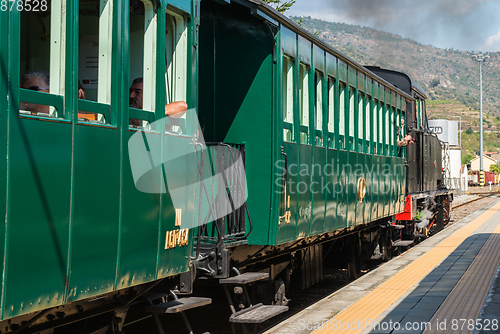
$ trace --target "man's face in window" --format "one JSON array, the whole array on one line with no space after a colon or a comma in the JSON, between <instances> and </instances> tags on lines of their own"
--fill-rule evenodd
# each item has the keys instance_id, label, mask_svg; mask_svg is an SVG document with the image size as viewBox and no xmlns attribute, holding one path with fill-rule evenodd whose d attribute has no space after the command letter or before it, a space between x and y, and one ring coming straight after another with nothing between
<instances>
[{"instance_id":1,"label":"man's face in window","mask_svg":"<svg viewBox=\"0 0 500 334\"><path fill-rule=\"evenodd\" d=\"M143 108L143 83L136 83L131 86L129 92L129 106L134 108L141 109Z\"/></svg>"},{"instance_id":2,"label":"man's face in window","mask_svg":"<svg viewBox=\"0 0 500 334\"><path fill-rule=\"evenodd\" d=\"M28 78L22 82L21 87L27 89L42 92L49 93L49 87L41 77L31 77L33 78ZM28 110L35 114L40 112L43 113L49 113L49 106L29 103L25 103L20 109Z\"/></svg>"}]
</instances>

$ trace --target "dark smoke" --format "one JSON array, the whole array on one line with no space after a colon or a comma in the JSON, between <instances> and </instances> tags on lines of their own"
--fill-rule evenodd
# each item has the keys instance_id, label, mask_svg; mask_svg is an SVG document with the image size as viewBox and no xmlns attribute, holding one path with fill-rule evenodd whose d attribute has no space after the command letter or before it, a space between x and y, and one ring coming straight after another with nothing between
<instances>
[{"instance_id":1,"label":"dark smoke","mask_svg":"<svg viewBox=\"0 0 500 334\"><path fill-rule=\"evenodd\" d=\"M419 1L399 0L330 0L332 11L348 17L359 24L399 35L406 38L411 38L422 44L428 44L445 48L454 48L464 50L470 50L472 45L477 45L485 39L484 34L480 33L490 24L496 22L498 13L489 12L487 17L478 17L474 14L482 3L492 2L496 0L423 0Z\"/></svg>"}]
</instances>

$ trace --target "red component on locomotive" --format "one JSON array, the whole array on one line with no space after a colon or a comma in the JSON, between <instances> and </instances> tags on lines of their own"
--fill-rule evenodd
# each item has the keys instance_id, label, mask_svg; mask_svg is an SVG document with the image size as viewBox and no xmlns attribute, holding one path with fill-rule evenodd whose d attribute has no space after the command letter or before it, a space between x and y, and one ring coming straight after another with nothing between
<instances>
[{"instance_id":1,"label":"red component on locomotive","mask_svg":"<svg viewBox=\"0 0 500 334\"><path fill-rule=\"evenodd\" d=\"M407 220L412 220L412 202L411 197L412 196L408 195L405 200L405 203L404 212L402 212L396 215L396 220L400 221Z\"/></svg>"}]
</instances>

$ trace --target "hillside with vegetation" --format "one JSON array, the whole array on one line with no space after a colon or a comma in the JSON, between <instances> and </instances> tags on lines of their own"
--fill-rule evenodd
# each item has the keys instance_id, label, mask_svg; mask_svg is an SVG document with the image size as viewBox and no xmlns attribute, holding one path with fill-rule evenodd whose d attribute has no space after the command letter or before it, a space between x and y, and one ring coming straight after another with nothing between
<instances>
[{"instance_id":1,"label":"hillside with vegetation","mask_svg":"<svg viewBox=\"0 0 500 334\"><path fill-rule=\"evenodd\" d=\"M458 115L462 116L463 128L478 128L479 92L479 64L471 60L471 53L452 49L442 49L427 45L423 45L411 39L365 27L340 23L328 22L308 17L290 17L295 21L301 20L302 26L339 51L362 65L373 65L404 72L418 82L426 91L430 100L447 101L453 102L444 102L428 103L434 110L435 116L447 115L443 112L447 109L454 109ZM495 118L500 115L500 52L490 53L491 58L483 67L483 109L490 117L485 119L484 127L497 131L500 121Z\"/></svg>"}]
</instances>

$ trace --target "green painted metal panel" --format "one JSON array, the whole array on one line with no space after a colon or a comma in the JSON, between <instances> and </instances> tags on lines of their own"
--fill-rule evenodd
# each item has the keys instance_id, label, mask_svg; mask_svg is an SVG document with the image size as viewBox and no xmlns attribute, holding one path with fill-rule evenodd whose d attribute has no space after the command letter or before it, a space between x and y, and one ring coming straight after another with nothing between
<instances>
[{"instance_id":1,"label":"green painted metal panel","mask_svg":"<svg viewBox=\"0 0 500 334\"><path fill-rule=\"evenodd\" d=\"M338 69L338 79L343 82L347 84L348 82L347 67L347 63L340 59L338 59L337 67Z\"/></svg>"},{"instance_id":2,"label":"green painted metal panel","mask_svg":"<svg viewBox=\"0 0 500 334\"><path fill-rule=\"evenodd\" d=\"M185 12L190 13L192 12L192 8L194 1L190 0L171 0L165 1L163 0L162 3L163 6L165 4L170 7L171 6L175 7Z\"/></svg>"},{"instance_id":3,"label":"green painted metal panel","mask_svg":"<svg viewBox=\"0 0 500 334\"><path fill-rule=\"evenodd\" d=\"M357 84L358 90L360 90L364 92L366 91L366 75L364 73L358 72L358 80Z\"/></svg>"},{"instance_id":4,"label":"green painted metal panel","mask_svg":"<svg viewBox=\"0 0 500 334\"><path fill-rule=\"evenodd\" d=\"M281 26L280 29L280 35L282 52L287 54L295 58L297 58L297 34L283 26Z\"/></svg>"},{"instance_id":5,"label":"green painted metal panel","mask_svg":"<svg viewBox=\"0 0 500 334\"><path fill-rule=\"evenodd\" d=\"M299 148L300 162L298 170L298 176L297 192L299 193L298 214L298 221L297 225L296 238L300 238L308 236L310 232L312 212L312 194L310 186L312 182L312 174L311 172L313 160L313 151L312 146L303 144L301 144Z\"/></svg>"},{"instance_id":6,"label":"green painted metal panel","mask_svg":"<svg viewBox=\"0 0 500 334\"><path fill-rule=\"evenodd\" d=\"M381 217L380 192L380 182L381 184L380 176L381 172L380 159L380 155L374 155L372 160L375 167L372 176L372 212L371 216L372 220L376 220Z\"/></svg>"},{"instance_id":7,"label":"green painted metal panel","mask_svg":"<svg viewBox=\"0 0 500 334\"><path fill-rule=\"evenodd\" d=\"M357 160L354 169L353 180L354 186L355 203L354 201L355 215L355 225L359 225L365 223L365 214L364 216L365 208L365 202L363 201L360 203L357 197L357 185L358 179L366 177L365 158L365 154L359 152L356 156Z\"/></svg>"},{"instance_id":8,"label":"green painted metal panel","mask_svg":"<svg viewBox=\"0 0 500 334\"><path fill-rule=\"evenodd\" d=\"M324 170L325 177L325 181L328 185L327 197L326 198L325 221L324 225L325 231L331 231L335 230L337 223L337 203L339 194L339 184L338 180L339 174L337 166L337 151L332 149L327 149L327 161L328 167Z\"/></svg>"},{"instance_id":9,"label":"green painted metal panel","mask_svg":"<svg viewBox=\"0 0 500 334\"><path fill-rule=\"evenodd\" d=\"M383 178L384 182L383 195L384 217L390 215L392 195L393 183L393 167L391 157L384 156L386 157L382 157L383 165Z\"/></svg>"},{"instance_id":10,"label":"green painted metal panel","mask_svg":"<svg viewBox=\"0 0 500 334\"><path fill-rule=\"evenodd\" d=\"M373 187L373 172L374 168L373 161L373 154L365 154L365 165L366 169L365 171L366 189L366 193L364 201L365 205L364 206L364 211L365 221L373 221L372 212L373 202L374 198Z\"/></svg>"},{"instance_id":11,"label":"green painted metal panel","mask_svg":"<svg viewBox=\"0 0 500 334\"><path fill-rule=\"evenodd\" d=\"M8 196L9 206L9 218L7 223L9 227L4 285L5 293L4 318L31 312L62 304L64 300L67 277L67 270L71 176L71 137L71 124L38 119L15 118L14 122L10 124L10 146L17 148L9 151L9 180L10 184ZM25 210L28 204L30 210Z\"/></svg>"},{"instance_id":12,"label":"green painted metal panel","mask_svg":"<svg viewBox=\"0 0 500 334\"><path fill-rule=\"evenodd\" d=\"M356 88L357 88L357 72L358 72L356 68L350 65L348 65L348 84L353 87Z\"/></svg>"},{"instance_id":13,"label":"green painted metal panel","mask_svg":"<svg viewBox=\"0 0 500 334\"><path fill-rule=\"evenodd\" d=\"M347 226L354 226L356 223L356 210L357 200L356 183L357 179L356 174L356 166L358 162L358 153L354 152L348 152L348 159L346 167L347 176L347 180L346 197L345 197L347 209Z\"/></svg>"},{"instance_id":14,"label":"green painted metal panel","mask_svg":"<svg viewBox=\"0 0 500 334\"><path fill-rule=\"evenodd\" d=\"M326 157L326 148L316 147L314 150L314 164L312 165L313 183L311 184L313 200L311 231L311 235L318 234L327 231L324 227L325 217L325 196L330 186L327 182L327 176L324 168L327 162Z\"/></svg>"},{"instance_id":15,"label":"green painted metal panel","mask_svg":"<svg viewBox=\"0 0 500 334\"><path fill-rule=\"evenodd\" d=\"M160 194L155 194L143 193L137 190L133 181L130 164L123 169L122 197L123 205L122 209L120 232L120 250L119 265L117 273L117 290L130 286L142 283L156 278L156 260L158 252L158 243L160 218L161 206ZM161 138L160 134L148 134L148 144L150 148L153 147L159 148ZM127 151L122 152L124 161L129 161L129 153ZM127 131L127 139L136 132L134 131ZM158 178L154 184L160 184L164 181ZM172 263L172 265L178 267L178 263ZM178 168L185 168L182 164Z\"/></svg>"},{"instance_id":16,"label":"green painted metal panel","mask_svg":"<svg viewBox=\"0 0 500 334\"><path fill-rule=\"evenodd\" d=\"M313 66L317 69L324 73L325 73L325 51L315 45L313 45Z\"/></svg>"},{"instance_id":17,"label":"green painted metal panel","mask_svg":"<svg viewBox=\"0 0 500 334\"><path fill-rule=\"evenodd\" d=\"M151 251L158 249L159 264L157 277L161 278L173 275L185 271L189 269L189 256L191 255L192 239L190 237L190 244L185 246L178 246L169 249L165 249L166 239L166 232L173 231L195 225L195 210L197 210L197 197L199 189L194 187L186 187L185 185L193 184L197 181L198 175L193 143L190 137L163 136L163 156L168 156L173 152L186 152L186 154L175 159L173 163L168 163L164 164L164 174L167 179L167 186L174 189L163 195L163 203L159 234L159 246L155 245L151 246ZM130 251L130 255L136 262L135 267L142 269L140 262L141 256L135 254L136 251L133 246L134 238L133 234L138 232L131 229L129 237L130 246L133 247ZM175 227L175 210L182 209L182 223L180 227ZM148 272L144 271L141 273L144 278L148 279ZM156 224L156 232L151 230L152 235L154 233L158 234L158 229ZM124 278L128 275L123 271ZM175 196L175 201L173 201L171 196Z\"/></svg>"},{"instance_id":18,"label":"green painted metal panel","mask_svg":"<svg viewBox=\"0 0 500 334\"><path fill-rule=\"evenodd\" d=\"M75 161L73 184L74 188L73 201L72 237L71 270L69 293L67 301L71 301L86 298L113 290L115 281L118 237L119 203L119 155L120 149L118 131L117 129L94 126L86 126L79 124L76 131L74 151Z\"/></svg>"},{"instance_id":19,"label":"green painted metal panel","mask_svg":"<svg viewBox=\"0 0 500 334\"><path fill-rule=\"evenodd\" d=\"M339 168L339 175L338 182L339 186L337 194L337 214L336 229L343 228L347 226L347 213L348 187L348 162L348 152L344 150L339 150L337 154L338 154L337 164Z\"/></svg>"},{"instance_id":20,"label":"green painted metal panel","mask_svg":"<svg viewBox=\"0 0 500 334\"><path fill-rule=\"evenodd\" d=\"M308 65L312 65L312 61L311 57L312 51L312 42L303 37L299 35L298 36L298 50L299 56L298 54L299 61L304 63Z\"/></svg>"},{"instance_id":21,"label":"green painted metal panel","mask_svg":"<svg viewBox=\"0 0 500 334\"><path fill-rule=\"evenodd\" d=\"M288 224L283 221L281 223L278 230L276 243L279 244L297 239L295 238L298 215L298 193L297 189L298 179L298 143L283 142L283 149L287 156L288 165L287 184L287 194L286 198L288 202L288 195L290 198L290 204L287 210L291 211L291 218ZM282 190L282 188L276 188L278 189ZM280 176L283 174L281 171Z\"/></svg>"},{"instance_id":22,"label":"green painted metal panel","mask_svg":"<svg viewBox=\"0 0 500 334\"><path fill-rule=\"evenodd\" d=\"M18 108L14 106L14 96L13 87L19 87L18 76L16 75L14 79L17 85L11 84L11 76L9 62L10 62L11 50L9 40L10 33L9 16L3 12L0 15L0 31L5 32L0 35L0 45L2 45L2 52L0 52L0 76L3 80L0 80L0 159L0 189L3 189L0 195L0 218L4 222L0 228L0 264L3 271L4 269L5 248L7 221L7 169L8 159L7 161L8 123L9 113ZM0 301L0 317L3 311L3 297ZM2 285L2 297L3 295L3 283Z\"/></svg>"},{"instance_id":23,"label":"green painted metal panel","mask_svg":"<svg viewBox=\"0 0 500 334\"><path fill-rule=\"evenodd\" d=\"M326 71L329 76L336 77L337 75L337 58L334 56L328 53L326 55Z\"/></svg>"},{"instance_id":24,"label":"green painted metal panel","mask_svg":"<svg viewBox=\"0 0 500 334\"><path fill-rule=\"evenodd\" d=\"M373 97L373 79L369 77L366 77L366 94L367 94Z\"/></svg>"}]
</instances>

